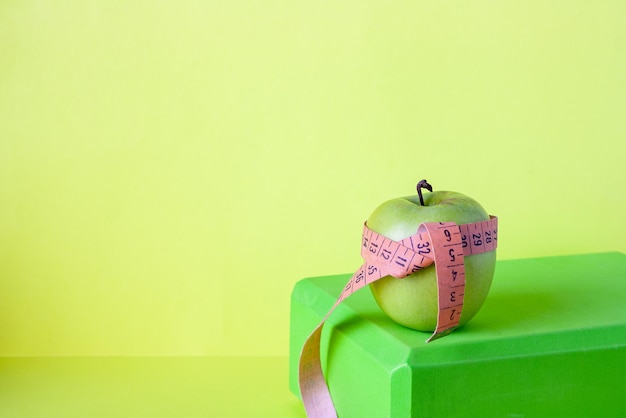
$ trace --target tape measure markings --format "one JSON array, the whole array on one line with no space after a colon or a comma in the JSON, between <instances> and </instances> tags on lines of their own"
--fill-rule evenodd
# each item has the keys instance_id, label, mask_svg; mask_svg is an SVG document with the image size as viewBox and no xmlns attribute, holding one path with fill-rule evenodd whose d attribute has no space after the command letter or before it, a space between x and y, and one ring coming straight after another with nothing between
<instances>
[{"instance_id":1,"label":"tape measure markings","mask_svg":"<svg viewBox=\"0 0 626 418\"><path fill-rule=\"evenodd\" d=\"M471 255L483 252L491 251L495 249L497 245L497 220L495 223L493 215L489 220L470 224L466 224L460 225L460 229L463 241L464 242L463 247L466 255Z\"/></svg>"},{"instance_id":2,"label":"tape measure markings","mask_svg":"<svg viewBox=\"0 0 626 418\"><path fill-rule=\"evenodd\" d=\"M426 342L430 342L449 334L458 324L462 312L465 281L464 282L465 269L460 229L456 224L441 223L429 231L433 241L438 291L438 312L436 329Z\"/></svg>"}]
</instances>

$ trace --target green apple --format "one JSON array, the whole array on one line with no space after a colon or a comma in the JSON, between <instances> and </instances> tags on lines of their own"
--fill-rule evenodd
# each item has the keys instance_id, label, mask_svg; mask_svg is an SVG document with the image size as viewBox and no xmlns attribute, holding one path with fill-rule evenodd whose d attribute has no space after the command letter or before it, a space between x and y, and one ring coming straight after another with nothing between
<instances>
[{"instance_id":1,"label":"green apple","mask_svg":"<svg viewBox=\"0 0 626 418\"><path fill-rule=\"evenodd\" d=\"M436 191L422 195L420 188L424 187L432 191L431 186L423 179L417 186L418 195L389 200L375 209L367 221L367 226L374 231L392 240L399 241L415 234L420 224L426 222L454 222L460 225L489 219L489 215L480 204L473 199L460 193L449 191ZM369 286L378 305L391 319L404 326L422 331L433 331L436 327L438 310L437 283L434 264L402 279L386 276L374 282ZM496 261L496 251L488 252L464 257L465 263L466 281L462 314L459 322L459 326L468 322L480 309L488 294L492 282Z\"/></svg>"}]
</instances>

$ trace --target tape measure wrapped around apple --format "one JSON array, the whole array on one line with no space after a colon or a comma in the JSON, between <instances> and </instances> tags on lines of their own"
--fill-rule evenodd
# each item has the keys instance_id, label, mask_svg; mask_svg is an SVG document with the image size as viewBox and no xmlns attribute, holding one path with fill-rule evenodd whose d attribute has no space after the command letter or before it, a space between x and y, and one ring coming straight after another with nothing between
<instances>
[{"instance_id":1,"label":"tape measure wrapped around apple","mask_svg":"<svg viewBox=\"0 0 626 418\"><path fill-rule=\"evenodd\" d=\"M489 221L490 217L483 207L475 200L460 193L448 191L434 191L425 179L417 184L417 195L389 200L375 209L367 221L367 226L372 230L394 241L401 241L415 234L420 224L428 222L453 222L460 225ZM421 331L433 331L436 327L438 315L438 288L435 268L426 268L408 276L401 280L388 276L371 283L370 289L380 308L392 319L401 325ZM465 280L464 302L458 326L465 324L477 313L486 299L491 285L496 263L495 245L497 241L497 227L487 231L483 230L467 233L462 236L464 253L475 244L481 245L494 243L494 250L474 254L464 258ZM431 192L423 195L423 187Z\"/></svg>"},{"instance_id":2,"label":"tape measure wrapped around apple","mask_svg":"<svg viewBox=\"0 0 626 418\"><path fill-rule=\"evenodd\" d=\"M468 322L479 310L488 295L495 269L497 240L497 218L489 215L478 202L460 193L445 191L434 191L425 179L417 183L417 195L389 200L376 208L363 227L361 254L366 261L352 276L336 302L304 343L299 362L299 380L301 396L309 418L336 417L332 398L322 372L320 357L320 344L323 325L328 317L339 303L364 286L369 285L377 304L393 320L401 325L421 331L433 331L427 342L447 335L455 328ZM430 194L422 195L422 189L430 190Z\"/></svg>"}]
</instances>

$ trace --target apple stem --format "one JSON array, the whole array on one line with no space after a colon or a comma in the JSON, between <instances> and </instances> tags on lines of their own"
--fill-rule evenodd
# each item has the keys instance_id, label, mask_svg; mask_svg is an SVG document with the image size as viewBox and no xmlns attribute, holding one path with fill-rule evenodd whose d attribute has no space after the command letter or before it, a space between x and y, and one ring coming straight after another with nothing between
<instances>
[{"instance_id":1,"label":"apple stem","mask_svg":"<svg viewBox=\"0 0 626 418\"><path fill-rule=\"evenodd\" d=\"M427 182L428 181L424 179L418 182L416 187L420 202L421 206L425 206L423 198L421 189L424 188L432 192L432 186Z\"/></svg>"}]
</instances>

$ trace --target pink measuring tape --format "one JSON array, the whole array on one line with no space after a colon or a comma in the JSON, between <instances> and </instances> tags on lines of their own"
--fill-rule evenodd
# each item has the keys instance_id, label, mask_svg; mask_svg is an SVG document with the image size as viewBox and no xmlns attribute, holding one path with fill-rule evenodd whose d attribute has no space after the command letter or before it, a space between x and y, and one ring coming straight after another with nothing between
<instances>
[{"instance_id":1,"label":"pink measuring tape","mask_svg":"<svg viewBox=\"0 0 626 418\"><path fill-rule=\"evenodd\" d=\"M390 275L397 278L403 278L434 263L436 270L438 294L438 313L436 329L426 342L429 342L449 334L458 325L462 310L465 285L464 256L492 251L497 247L497 217L491 215L489 220L461 225L451 222L434 222L424 223L419 226L417 233L400 241L394 241L376 233L364 225L362 239L361 254L365 262L352 276L335 303L305 342L301 352L299 364L299 384L304 407L309 418L328 418L337 416L331 396L322 371L320 356L320 343L323 326L326 320L339 303L361 288L383 277Z\"/></svg>"}]
</instances>

